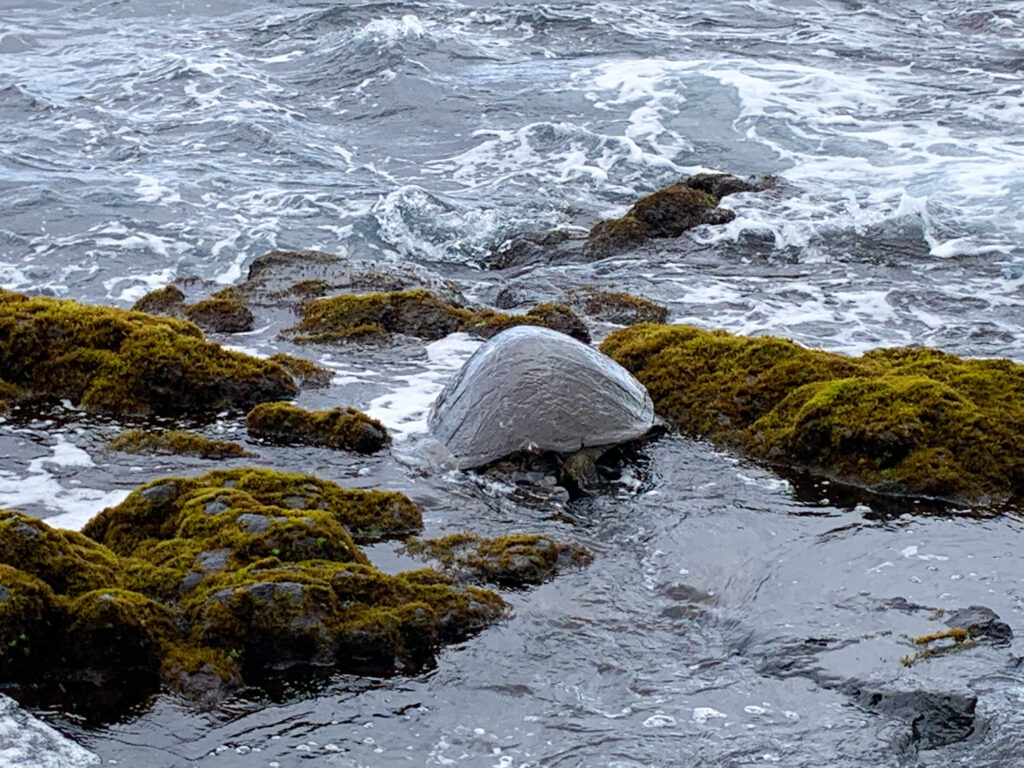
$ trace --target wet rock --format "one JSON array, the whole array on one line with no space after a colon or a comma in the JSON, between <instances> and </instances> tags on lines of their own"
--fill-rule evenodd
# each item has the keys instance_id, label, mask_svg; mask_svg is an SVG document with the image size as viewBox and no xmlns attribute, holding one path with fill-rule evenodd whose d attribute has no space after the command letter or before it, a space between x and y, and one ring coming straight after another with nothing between
<instances>
[{"instance_id":1,"label":"wet rock","mask_svg":"<svg viewBox=\"0 0 1024 768\"><path fill-rule=\"evenodd\" d=\"M73 301L30 297L0 290L0 368L9 382L34 394L69 399L89 409L135 414L212 413L225 408L249 408L260 402L293 396L297 391L291 377L277 365L223 349L204 340L202 333L193 323L132 311L86 305Z\"/></svg>"},{"instance_id":2,"label":"wet rock","mask_svg":"<svg viewBox=\"0 0 1024 768\"><path fill-rule=\"evenodd\" d=\"M584 248L584 255L590 258L600 258L627 250L654 238L678 238L683 232L703 224L719 225L730 221L735 215L730 211L717 208L718 199L706 192L682 184L666 187L638 200L622 218L600 221L592 227Z\"/></svg>"},{"instance_id":3,"label":"wet rock","mask_svg":"<svg viewBox=\"0 0 1024 768\"><path fill-rule=\"evenodd\" d=\"M1011 627L1000 619L995 612L985 606L972 606L947 612L944 617L945 624L952 628L961 628L966 631L968 637L974 640L989 642L996 646L1007 646L1012 642L1013 634Z\"/></svg>"},{"instance_id":4,"label":"wet rock","mask_svg":"<svg viewBox=\"0 0 1024 768\"><path fill-rule=\"evenodd\" d=\"M747 338L691 326L639 325L611 333L600 349L631 371L648 389L659 413L688 434L711 438L767 462L808 471L884 493L942 498L970 504L999 505L1022 497L1024 487L1024 367L1006 360L970 360L925 348L882 349L854 358L805 348L775 337Z\"/></svg>"},{"instance_id":5,"label":"wet rock","mask_svg":"<svg viewBox=\"0 0 1024 768\"><path fill-rule=\"evenodd\" d=\"M622 325L630 325L642 323L664 323L668 316L668 309L662 305L645 298L622 292L606 291L590 287L575 290L572 294L573 305L587 315L602 321Z\"/></svg>"},{"instance_id":6,"label":"wet rock","mask_svg":"<svg viewBox=\"0 0 1024 768\"><path fill-rule=\"evenodd\" d=\"M724 197L741 192L762 191L771 185L772 179L767 176L742 178L722 173L702 173L691 176L680 181L681 185L703 192L710 195L719 201Z\"/></svg>"},{"instance_id":7,"label":"wet rock","mask_svg":"<svg viewBox=\"0 0 1024 768\"><path fill-rule=\"evenodd\" d=\"M187 318L206 330L221 333L234 333L250 331L254 326L254 317L250 309L246 306L244 296L238 288L226 287L208 298L184 307L184 313Z\"/></svg>"},{"instance_id":8,"label":"wet rock","mask_svg":"<svg viewBox=\"0 0 1024 768\"><path fill-rule=\"evenodd\" d=\"M137 301L133 306L133 310L150 314L165 315L178 317L182 316L186 298L184 292L173 283L162 288L151 291Z\"/></svg>"},{"instance_id":9,"label":"wet rock","mask_svg":"<svg viewBox=\"0 0 1024 768\"><path fill-rule=\"evenodd\" d=\"M542 583L551 580L556 574L569 567L582 567L590 563L593 557L587 549L577 544L560 542L545 536L530 534L510 535L489 539L469 534L453 534L439 539L410 539L405 542L406 551L413 555L439 562L443 572L460 582L489 583L517 587Z\"/></svg>"},{"instance_id":10,"label":"wet rock","mask_svg":"<svg viewBox=\"0 0 1024 768\"><path fill-rule=\"evenodd\" d=\"M292 375L301 387L308 388L323 388L329 386L334 375L333 371L318 365L308 360L283 353L279 353L268 358L268 362L276 363Z\"/></svg>"},{"instance_id":11,"label":"wet rock","mask_svg":"<svg viewBox=\"0 0 1024 768\"><path fill-rule=\"evenodd\" d=\"M920 749L933 749L962 741L970 737L977 727L976 714L977 696L967 692L939 692L923 690L895 690L848 682L841 689L859 705L869 711L902 720L909 725L909 740Z\"/></svg>"},{"instance_id":12,"label":"wet rock","mask_svg":"<svg viewBox=\"0 0 1024 768\"><path fill-rule=\"evenodd\" d=\"M381 423L352 408L337 408L330 410L310 412L285 402L259 404L246 416L246 427L251 435L269 442L280 444L304 444L365 453L373 453L381 449L390 441L385 428Z\"/></svg>"},{"instance_id":13,"label":"wet rock","mask_svg":"<svg viewBox=\"0 0 1024 768\"><path fill-rule=\"evenodd\" d=\"M109 449L135 454L174 455L187 455L207 459L217 459L250 457L254 455L239 444L227 441L211 440L193 432L182 430L171 430L155 432L140 430L132 430L120 434L108 443Z\"/></svg>"},{"instance_id":14,"label":"wet rock","mask_svg":"<svg viewBox=\"0 0 1024 768\"><path fill-rule=\"evenodd\" d=\"M565 332L578 338L590 340L588 330L567 306L547 303L541 304L521 315L506 314L485 308L471 309L447 303L430 292L419 290L358 295L351 294L315 300L305 307L300 323L292 331L296 342L329 342L351 340L384 341L396 333L435 341L459 330L489 337L507 328L520 325L535 325Z\"/></svg>"}]
</instances>

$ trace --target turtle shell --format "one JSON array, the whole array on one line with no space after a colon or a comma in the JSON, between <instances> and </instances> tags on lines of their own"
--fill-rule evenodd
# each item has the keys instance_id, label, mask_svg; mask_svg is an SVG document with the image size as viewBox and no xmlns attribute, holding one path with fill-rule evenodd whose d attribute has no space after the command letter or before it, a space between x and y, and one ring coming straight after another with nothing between
<instances>
[{"instance_id":1,"label":"turtle shell","mask_svg":"<svg viewBox=\"0 0 1024 768\"><path fill-rule=\"evenodd\" d=\"M429 427L436 438L448 449L460 469L479 467L520 450L571 453L587 447L611 445L635 439L646 433L654 425L654 406L645 388L627 370L597 350L559 332L535 326L518 326L500 333L479 348L438 396L429 415Z\"/></svg>"}]
</instances>

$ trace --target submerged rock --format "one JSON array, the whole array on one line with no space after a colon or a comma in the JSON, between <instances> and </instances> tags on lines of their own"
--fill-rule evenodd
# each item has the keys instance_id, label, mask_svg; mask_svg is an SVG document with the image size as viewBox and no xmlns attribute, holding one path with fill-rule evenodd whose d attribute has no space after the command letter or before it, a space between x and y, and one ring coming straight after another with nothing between
<instances>
[{"instance_id":1,"label":"submerged rock","mask_svg":"<svg viewBox=\"0 0 1024 768\"><path fill-rule=\"evenodd\" d=\"M352 408L337 408L330 410L310 412L286 402L262 403L252 409L246 417L246 427L251 435L269 442L280 444L305 444L372 454L384 447L390 440L383 424Z\"/></svg>"},{"instance_id":2,"label":"submerged rock","mask_svg":"<svg viewBox=\"0 0 1024 768\"><path fill-rule=\"evenodd\" d=\"M668 309L664 306L648 299L627 293L601 290L591 287L585 287L572 292L573 305L587 315L602 321L622 325L631 325L641 323L664 323L668 316Z\"/></svg>"},{"instance_id":3,"label":"submerged rock","mask_svg":"<svg viewBox=\"0 0 1024 768\"><path fill-rule=\"evenodd\" d=\"M591 447L606 447L641 437L654 425L654 407L645 390L626 370L590 347L561 334L543 328L523 327L503 331L478 350L437 397L429 417L430 430L448 450L459 468L476 468L518 451L572 453Z\"/></svg>"},{"instance_id":4,"label":"submerged rock","mask_svg":"<svg viewBox=\"0 0 1024 768\"><path fill-rule=\"evenodd\" d=\"M300 323L293 330L295 340L301 342L325 342L366 339L383 340L394 334L403 334L429 340L437 340L457 331L463 331L487 337L513 326L526 325L544 326L589 341L588 330L567 306L548 303L541 304L520 315L511 315L484 308L472 309L448 303L429 291L414 290L368 294L350 294L318 299L309 303L304 309Z\"/></svg>"},{"instance_id":5,"label":"submerged rock","mask_svg":"<svg viewBox=\"0 0 1024 768\"><path fill-rule=\"evenodd\" d=\"M7 381L31 394L71 399L88 409L137 414L178 414L190 412L214 412L226 408L250 408L257 403L294 396L298 392L290 376L280 366L227 350L206 341L198 327L190 322L138 312L39 297L35 298L0 290L0 367Z\"/></svg>"},{"instance_id":6,"label":"submerged rock","mask_svg":"<svg viewBox=\"0 0 1024 768\"><path fill-rule=\"evenodd\" d=\"M405 542L406 551L414 555L438 562L444 572L460 582L488 582L508 586L521 586L539 584L550 580L567 567L581 567L590 563L593 557L587 549L577 544L560 542L545 536L533 534L508 535L490 539L464 533L450 535L437 539L410 539Z\"/></svg>"},{"instance_id":7,"label":"submerged rock","mask_svg":"<svg viewBox=\"0 0 1024 768\"><path fill-rule=\"evenodd\" d=\"M775 337L748 338L686 326L638 325L612 333L600 348L632 372L649 390L659 414L691 435L709 437L767 462L809 471L885 493L917 495L977 504L1000 504L1024 497L1024 366L1005 360L969 360L926 348L881 349L856 358L805 348Z\"/></svg>"},{"instance_id":8,"label":"submerged rock","mask_svg":"<svg viewBox=\"0 0 1024 768\"><path fill-rule=\"evenodd\" d=\"M121 433L107 444L111 450L137 454L187 455L207 459L216 459L250 457L254 455L239 444L229 441L211 440L197 433L184 430L171 430L152 432L144 430L132 430Z\"/></svg>"}]
</instances>

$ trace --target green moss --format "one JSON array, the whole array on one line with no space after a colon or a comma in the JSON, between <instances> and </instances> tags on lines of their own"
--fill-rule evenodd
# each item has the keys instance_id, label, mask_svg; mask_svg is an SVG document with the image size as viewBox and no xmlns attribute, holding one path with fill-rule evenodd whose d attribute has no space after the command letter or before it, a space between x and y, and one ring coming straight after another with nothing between
<instances>
[{"instance_id":1,"label":"green moss","mask_svg":"<svg viewBox=\"0 0 1024 768\"><path fill-rule=\"evenodd\" d=\"M337 408L327 411L310 412L286 402L262 403L252 409L246 417L246 426L250 434L266 441L279 444L305 444L372 454L385 446L389 441L385 427L379 422L352 408Z\"/></svg>"},{"instance_id":2,"label":"green moss","mask_svg":"<svg viewBox=\"0 0 1024 768\"><path fill-rule=\"evenodd\" d=\"M268 362L275 363L279 365L291 374L301 387L314 388L328 387L335 373L329 369L318 365L308 360L283 353L279 353L268 358Z\"/></svg>"},{"instance_id":3,"label":"green moss","mask_svg":"<svg viewBox=\"0 0 1024 768\"><path fill-rule=\"evenodd\" d=\"M635 245L651 238L667 238L680 236L684 231L705 223L718 224L728 221L731 217L729 212L717 208L717 198L705 192L685 185L674 185L659 190L638 200L622 218L599 221L591 230L585 248L595 256L607 255Z\"/></svg>"},{"instance_id":4,"label":"green moss","mask_svg":"<svg viewBox=\"0 0 1024 768\"><path fill-rule=\"evenodd\" d=\"M735 446L752 456L782 465L807 469L887 493L921 495L984 504L1020 499L1024 488L1024 367L1004 360L966 360L930 349L875 350L857 359L805 348L774 337L748 338L686 326L637 325L611 334L601 350L631 370L650 392L659 413L686 432Z\"/></svg>"},{"instance_id":5,"label":"green moss","mask_svg":"<svg viewBox=\"0 0 1024 768\"><path fill-rule=\"evenodd\" d=\"M507 586L520 586L542 583L551 579L561 570L568 566L583 566L591 563L592 555L581 545L562 543L543 535L531 534L508 535L489 539L464 533L449 535L439 539L410 539L405 542L406 550L411 554L438 561L446 573L461 581L498 583Z\"/></svg>"},{"instance_id":6,"label":"green moss","mask_svg":"<svg viewBox=\"0 0 1024 768\"><path fill-rule=\"evenodd\" d=\"M205 341L196 325L185 321L64 300L33 298L0 290L0 366L9 382L34 394L67 398L89 409L141 414L155 413L212 412L226 408L249 408L257 403L292 396L297 391L289 375L279 366L226 350Z\"/></svg>"},{"instance_id":7,"label":"green moss","mask_svg":"<svg viewBox=\"0 0 1024 768\"><path fill-rule=\"evenodd\" d=\"M211 440L197 433L181 430L171 430L155 432L140 430L133 430L122 433L110 441L107 446L112 450L136 454L157 454L188 455L206 459L216 459L250 457L254 455L235 442Z\"/></svg>"},{"instance_id":8,"label":"green moss","mask_svg":"<svg viewBox=\"0 0 1024 768\"><path fill-rule=\"evenodd\" d=\"M56 597L52 589L41 579L9 565L0 565L0 678L20 680L29 677L29 670L35 665L45 662L46 651L54 636L60 629L55 609Z\"/></svg>"},{"instance_id":9,"label":"green moss","mask_svg":"<svg viewBox=\"0 0 1024 768\"><path fill-rule=\"evenodd\" d=\"M120 564L116 556L104 547L78 532L50 528L42 521L19 513L0 510L0 561L40 579L58 594L75 595L101 587L119 585L121 576Z\"/></svg>"},{"instance_id":10,"label":"green moss","mask_svg":"<svg viewBox=\"0 0 1024 768\"><path fill-rule=\"evenodd\" d=\"M224 333L234 333L253 330L254 320L253 314L246 305L244 296L239 289L230 286L216 292L208 298L186 307L184 311L187 318L207 330Z\"/></svg>"},{"instance_id":11,"label":"green moss","mask_svg":"<svg viewBox=\"0 0 1024 768\"><path fill-rule=\"evenodd\" d=\"M456 331L465 331L489 337L507 328L524 324L544 326L567 333L588 342L590 333L572 310L560 304L546 303L538 305L523 315L510 315L485 308L469 309L446 303L425 289L356 295L350 294L315 300L306 307L300 324L295 328L297 342L318 342L374 338L387 338L390 334L399 333L430 340L442 338Z\"/></svg>"}]
</instances>

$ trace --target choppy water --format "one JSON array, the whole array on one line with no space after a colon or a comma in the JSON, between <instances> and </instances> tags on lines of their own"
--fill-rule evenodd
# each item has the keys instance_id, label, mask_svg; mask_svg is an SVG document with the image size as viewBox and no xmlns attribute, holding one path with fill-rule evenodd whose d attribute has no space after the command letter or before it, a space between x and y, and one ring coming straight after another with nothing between
<instances>
[{"instance_id":1,"label":"choppy water","mask_svg":"<svg viewBox=\"0 0 1024 768\"><path fill-rule=\"evenodd\" d=\"M0 0L0 286L123 306L180 275L237 283L252 258L271 248L314 248L388 264L411 260L456 280L469 297L490 302L510 286L532 302L585 283L640 293L668 304L672 320L746 333L775 333L840 352L918 342L965 354L1024 358L1024 8L1019 2L760 0L718 2L261 2ZM784 481L701 444L672 437L653 447L646 473L595 503L547 512L515 503L502 488L461 476L425 476L388 457L357 459L314 449L258 449L267 466L309 469L338 482L402 489L424 506L429 531L532 529L582 541L598 555L593 567L510 596L514 617L442 655L435 670L388 680L336 679L268 701L237 701L212 714L163 696L119 722L89 727L62 713L37 711L107 763L172 766L404 765L539 766L802 765L1015 765L1024 728L1024 671L1015 663L1022 646L979 648L905 669L910 637L942 627L931 611L984 604L1022 633L1024 525L1015 514L988 520L926 516L911 506L879 515L822 487L796 492ZM211 468L201 460L125 458L102 448L117 426L62 409L0 424L0 502L74 527L148 478ZM634 197L701 169L777 175L773 191L731 197L734 222L590 265L568 258L485 271L517 238L559 229L579 239L597 216L621 213ZM303 393L301 405L351 404L371 411L404 436L421 428L424 407L475 344L458 336L421 349L312 350L339 372L330 391ZM908 719L865 704L840 684L853 680L872 690L969 691L978 697L976 731L964 741L923 750ZM261 355L286 347L268 327L225 342ZM241 438L238 422L225 418L206 431ZM87 759L69 747L67 765Z\"/></svg>"}]
</instances>

